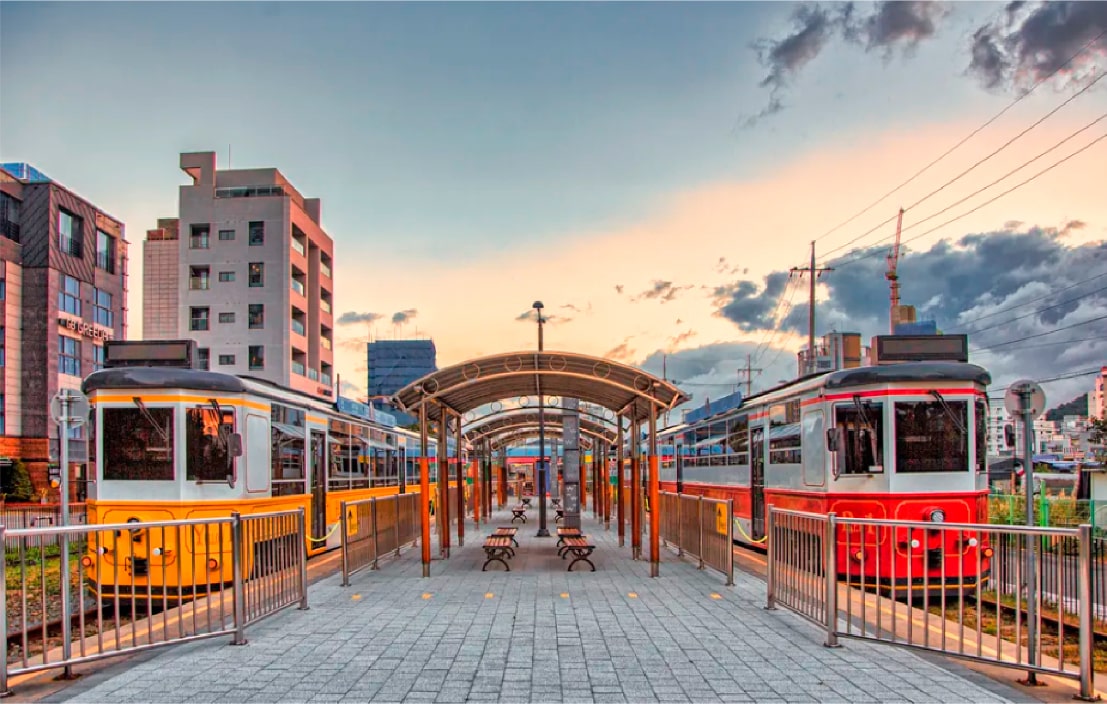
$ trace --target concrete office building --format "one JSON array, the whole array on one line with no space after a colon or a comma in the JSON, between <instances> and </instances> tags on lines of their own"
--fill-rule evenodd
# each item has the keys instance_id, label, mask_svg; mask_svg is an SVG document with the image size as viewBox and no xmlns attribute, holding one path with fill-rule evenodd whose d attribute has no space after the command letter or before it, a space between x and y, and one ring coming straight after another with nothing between
<instances>
[{"instance_id":1,"label":"concrete office building","mask_svg":"<svg viewBox=\"0 0 1107 704\"><path fill-rule=\"evenodd\" d=\"M179 222L176 218L158 219L158 227L147 231L143 246L143 338L148 340L167 339L178 339L178 311L180 303L179 262L180 255L179 240Z\"/></svg>"},{"instance_id":2,"label":"concrete office building","mask_svg":"<svg viewBox=\"0 0 1107 704\"><path fill-rule=\"evenodd\" d=\"M0 164L0 465L23 460L37 489L47 488L47 464L59 460L58 428L49 415L49 402L60 388L79 389L83 377L103 366L104 341L126 338L127 252L123 223L26 163ZM88 425L72 430L68 441L72 499L84 494L89 432Z\"/></svg>"},{"instance_id":3,"label":"concrete office building","mask_svg":"<svg viewBox=\"0 0 1107 704\"><path fill-rule=\"evenodd\" d=\"M304 198L276 168L217 170L215 152L181 153L179 166L193 181L180 187L178 221L159 220L159 227L148 234L144 255L154 268L144 273L145 306L151 311L171 311L173 295L177 296L174 337L195 339L200 366L216 371L259 377L322 398L334 399L333 358L333 240L320 228L320 200ZM172 264L176 247L176 280L170 285L155 281ZM165 325L154 325L151 337L168 337Z\"/></svg>"}]
</instances>

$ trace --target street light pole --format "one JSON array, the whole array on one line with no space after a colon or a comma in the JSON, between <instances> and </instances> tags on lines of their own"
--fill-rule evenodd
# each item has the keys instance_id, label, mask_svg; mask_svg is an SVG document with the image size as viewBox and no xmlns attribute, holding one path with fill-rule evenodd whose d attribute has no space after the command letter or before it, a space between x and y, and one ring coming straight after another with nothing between
<instances>
[{"instance_id":1,"label":"street light pole","mask_svg":"<svg viewBox=\"0 0 1107 704\"><path fill-rule=\"evenodd\" d=\"M550 537L546 521L547 476L549 470L545 458L544 415L544 393L541 387L540 377L536 375L538 391L539 450L537 480L539 492L539 525L536 537ZM541 301L535 301L532 306L536 311L538 327L538 352L543 352L543 326L544 320L542 316L543 305Z\"/></svg>"}]
</instances>

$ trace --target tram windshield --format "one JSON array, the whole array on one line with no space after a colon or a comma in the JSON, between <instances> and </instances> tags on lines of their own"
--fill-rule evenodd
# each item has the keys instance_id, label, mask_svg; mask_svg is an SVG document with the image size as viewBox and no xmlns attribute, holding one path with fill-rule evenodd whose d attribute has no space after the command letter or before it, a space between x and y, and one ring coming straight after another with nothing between
<instances>
[{"instance_id":1,"label":"tram windshield","mask_svg":"<svg viewBox=\"0 0 1107 704\"><path fill-rule=\"evenodd\" d=\"M140 402L136 408L103 408L103 420L101 432L103 439L103 480L173 481L174 477L174 408L149 408Z\"/></svg>"},{"instance_id":2,"label":"tram windshield","mask_svg":"<svg viewBox=\"0 0 1107 704\"><path fill-rule=\"evenodd\" d=\"M948 401L935 391L935 401L899 402L894 403L895 417L896 469L900 473L968 471L967 403L963 401Z\"/></svg>"},{"instance_id":3,"label":"tram windshield","mask_svg":"<svg viewBox=\"0 0 1107 704\"><path fill-rule=\"evenodd\" d=\"M186 434L187 460L186 479L190 481L225 481L233 469L228 436L234 432L234 410L225 410L211 407L198 407L187 410L186 421Z\"/></svg>"}]
</instances>

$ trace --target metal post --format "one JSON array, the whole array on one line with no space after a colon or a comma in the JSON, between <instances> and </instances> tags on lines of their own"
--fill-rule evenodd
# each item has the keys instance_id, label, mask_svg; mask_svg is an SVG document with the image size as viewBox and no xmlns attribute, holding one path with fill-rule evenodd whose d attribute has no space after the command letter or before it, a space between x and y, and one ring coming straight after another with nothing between
<instances>
[{"instance_id":1,"label":"metal post","mask_svg":"<svg viewBox=\"0 0 1107 704\"><path fill-rule=\"evenodd\" d=\"M61 524L63 528L69 526L69 455L68 448L70 409L68 393L63 390L59 395L60 406L59 439ZM60 537L61 557L61 577L60 581L61 599L62 648L64 660L68 663L72 654L72 624L69 594L70 584L69 537L67 532L63 532ZM74 679L71 665L67 664L64 668L61 679Z\"/></svg>"},{"instance_id":2,"label":"metal post","mask_svg":"<svg viewBox=\"0 0 1107 704\"><path fill-rule=\"evenodd\" d=\"M624 476L623 462L624 458L624 432L622 416L617 416L617 437L616 460L616 497L618 532L618 542L620 547L625 546L625 525Z\"/></svg>"},{"instance_id":3,"label":"metal post","mask_svg":"<svg viewBox=\"0 0 1107 704\"><path fill-rule=\"evenodd\" d=\"M1078 591L1079 605L1078 610L1080 622L1079 633L1080 691L1078 698L1088 701L1093 701L1097 699L1094 686L1094 671L1093 610L1091 576L1092 562L1092 530L1090 524L1079 525L1079 560L1078 564L1079 574Z\"/></svg>"},{"instance_id":4,"label":"metal post","mask_svg":"<svg viewBox=\"0 0 1107 704\"><path fill-rule=\"evenodd\" d=\"M1027 533L1028 550L1026 554L1027 612L1027 632L1028 664L1033 667L1038 665L1038 640L1039 634L1038 611L1038 595L1039 587L1036 572L1037 553L1040 546L1040 539L1032 533ZM1019 395L1024 427L1024 470L1026 505L1026 526L1034 527L1033 436L1032 389L1020 390ZM1029 670L1025 684L1032 686L1037 684L1036 673Z\"/></svg>"},{"instance_id":5,"label":"metal post","mask_svg":"<svg viewBox=\"0 0 1107 704\"><path fill-rule=\"evenodd\" d=\"M705 565L703 554L703 495L697 496L697 537L698 541L697 550L697 555L699 562L698 569L704 569Z\"/></svg>"},{"instance_id":6,"label":"metal post","mask_svg":"<svg viewBox=\"0 0 1107 704\"><path fill-rule=\"evenodd\" d=\"M373 531L373 562L371 566L372 571L378 569L379 549L379 526L377 518L377 500L375 497L370 500L370 508L371 520Z\"/></svg>"},{"instance_id":7,"label":"metal post","mask_svg":"<svg viewBox=\"0 0 1107 704\"><path fill-rule=\"evenodd\" d=\"M422 566L423 578L430 577L431 550L430 545L431 537L429 504L430 500L428 420L426 410L426 402L424 398L419 407L420 435L421 452L419 460L420 464L420 500L422 556Z\"/></svg>"},{"instance_id":8,"label":"metal post","mask_svg":"<svg viewBox=\"0 0 1107 704\"><path fill-rule=\"evenodd\" d=\"M544 393L541 387L541 375L535 374L538 396L539 448L538 466L535 479L538 485L539 517L539 525L536 537L549 537L546 507L549 466L545 459L545 446ZM537 372L541 359L544 346L543 337L543 322L542 311L543 305L539 300L533 304L537 314L538 334L538 353L535 357L535 371Z\"/></svg>"},{"instance_id":9,"label":"metal post","mask_svg":"<svg viewBox=\"0 0 1107 704\"><path fill-rule=\"evenodd\" d=\"M448 443L448 430L446 420L446 412L444 408L440 408L439 418L437 422L439 443L437 450L438 480L439 499L436 508L436 522L438 523L440 543L440 555L445 558L449 557L451 539L449 527L449 522L451 509L449 499L449 466Z\"/></svg>"},{"instance_id":10,"label":"metal post","mask_svg":"<svg viewBox=\"0 0 1107 704\"><path fill-rule=\"evenodd\" d=\"M640 425L636 420L632 420L631 425L631 516L631 542L633 559L637 560L641 558L641 500L642 496L640 456Z\"/></svg>"},{"instance_id":11,"label":"metal post","mask_svg":"<svg viewBox=\"0 0 1107 704\"><path fill-rule=\"evenodd\" d=\"M301 540L299 540L300 549L299 572L299 585L301 593L301 597L299 609L306 610L309 608L308 601L307 554L307 530L305 509L301 506L298 511L298 521Z\"/></svg>"},{"instance_id":12,"label":"metal post","mask_svg":"<svg viewBox=\"0 0 1107 704\"><path fill-rule=\"evenodd\" d=\"M727 512L726 551L727 555L726 559L727 579L726 586L734 586L734 561L733 538L733 499L727 499Z\"/></svg>"},{"instance_id":13,"label":"metal post","mask_svg":"<svg viewBox=\"0 0 1107 704\"><path fill-rule=\"evenodd\" d=\"M341 517L340 515L341 545L342 571L343 578L341 586L349 586L349 569L348 546L348 534L347 505L347 501L342 501L340 505Z\"/></svg>"},{"instance_id":14,"label":"metal post","mask_svg":"<svg viewBox=\"0 0 1107 704\"><path fill-rule=\"evenodd\" d=\"M676 509L676 531L675 535L678 551L678 556L682 557L684 554L683 525L682 509L683 501L683 495L678 492L675 497Z\"/></svg>"},{"instance_id":15,"label":"metal post","mask_svg":"<svg viewBox=\"0 0 1107 704\"><path fill-rule=\"evenodd\" d=\"M0 632L8 633L7 614L7 598L6 579L0 579L0 604L4 607L0 609ZM7 666L6 661L0 665L0 698L11 697L14 693L8 688ZM4 526L0 523L0 548L6 548L6 540L5 536L6 530Z\"/></svg>"},{"instance_id":16,"label":"metal post","mask_svg":"<svg viewBox=\"0 0 1107 704\"><path fill-rule=\"evenodd\" d=\"M650 509L649 530L651 577L658 577L660 553L659 540L659 518L660 514L659 499L659 468L657 452L657 410L651 401L649 416L649 443L648 492Z\"/></svg>"},{"instance_id":17,"label":"metal post","mask_svg":"<svg viewBox=\"0 0 1107 704\"><path fill-rule=\"evenodd\" d=\"M774 506L770 503L767 507L766 527L767 543L767 585L766 610L775 610L776 574L776 542L777 538L774 532L775 527Z\"/></svg>"},{"instance_id":18,"label":"metal post","mask_svg":"<svg viewBox=\"0 0 1107 704\"><path fill-rule=\"evenodd\" d=\"M827 514L827 531L824 537L824 566L826 578L826 614L825 627L827 631L825 647L840 647L837 634L837 618L838 614L837 597L838 593L837 584L837 521L835 511Z\"/></svg>"},{"instance_id":19,"label":"metal post","mask_svg":"<svg viewBox=\"0 0 1107 704\"><path fill-rule=\"evenodd\" d=\"M245 616L245 599L243 573L244 553L241 516L239 512L231 512L232 524L232 566L234 621L235 632L232 641L232 645L244 645L248 642L244 636Z\"/></svg>"},{"instance_id":20,"label":"metal post","mask_svg":"<svg viewBox=\"0 0 1107 704\"><path fill-rule=\"evenodd\" d=\"M466 516L466 510L463 462L461 423L461 415L455 417L456 427L456 433L455 437L457 500L457 517L458 525L457 529L458 547L464 547L464 524Z\"/></svg>"}]
</instances>

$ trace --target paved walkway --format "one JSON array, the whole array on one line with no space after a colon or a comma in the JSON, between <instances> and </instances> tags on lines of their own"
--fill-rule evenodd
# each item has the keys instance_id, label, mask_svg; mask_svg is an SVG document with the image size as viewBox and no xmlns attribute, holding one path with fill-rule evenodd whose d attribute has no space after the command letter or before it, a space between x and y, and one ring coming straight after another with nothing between
<instances>
[{"instance_id":1,"label":"paved walkway","mask_svg":"<svg viewBox=\"0 0 1107 704\"><path fill-rule=\"evenodd\" d=\"M765 584L738 571L734 588L726 588L720 574L702 570L666 551L659 579L649 579L649 563L629 560L629 548L618 549L616 536L586 518L584 529L597 542L596 571L567 573L554 548L556 538L534 538L537 510L531 508L510 573L496 563L482 573L483 551L470 523L465 548L454 548L451 560L433 562L431 579L422 579L418 550L353 577L351 587L340 587L340 574L311 586L309 611L288 610L248 629L249 645L237 647L215 639L174 647L86 678L54 699L99 702L401 702L527 701L834 702L998 702L1021 698L1019 692L942 660L930 660L898 648L847 640L837 649L824 648L819 630L786 610L764 611ZM497 513L493 525L508 525L509 514Z\"/></svg>"}]
</instances>

